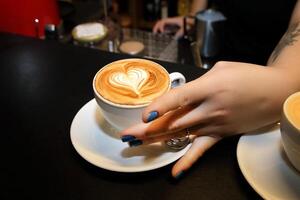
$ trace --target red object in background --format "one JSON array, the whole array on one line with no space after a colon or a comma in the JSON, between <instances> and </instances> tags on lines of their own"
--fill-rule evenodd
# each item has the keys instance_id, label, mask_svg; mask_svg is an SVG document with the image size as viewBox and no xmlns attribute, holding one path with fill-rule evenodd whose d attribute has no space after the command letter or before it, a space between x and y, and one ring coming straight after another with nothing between
<instances>
[{"instance_id":1,"label":"red object in background","mask_svg":"<svg viewBox=\"0 0 300 200\"><path fill-rule=\"evenodd\" d=\"M0 0L0 31L4 32L8 32L37 37L37 28L35 23L35 19L39 19L38 30L38 36L40 37L44 36L44 28L46 24L53 24L58 26L60 22L57 0Z\"/></svg>"}]
</instances>

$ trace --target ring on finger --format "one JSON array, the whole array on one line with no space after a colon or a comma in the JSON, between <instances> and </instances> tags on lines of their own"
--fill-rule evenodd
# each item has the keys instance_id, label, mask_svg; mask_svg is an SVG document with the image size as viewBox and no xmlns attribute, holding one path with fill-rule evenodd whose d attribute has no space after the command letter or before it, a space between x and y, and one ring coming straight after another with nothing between
<instances>
[{"instance_id":1,"label":"ring on finger","mask_svg":"<svg viewBox=\"0 0 300 200\"><path fill-rule=\"evenodd\" d=\"M190 142L190 137L189 139L190 133L190 131L187 127L185 130L185 134L184 136L172 138L168 140L165 142L167 146L168 146L173 149L179 150L185 148Z\"/></svg>"}]
</instances>

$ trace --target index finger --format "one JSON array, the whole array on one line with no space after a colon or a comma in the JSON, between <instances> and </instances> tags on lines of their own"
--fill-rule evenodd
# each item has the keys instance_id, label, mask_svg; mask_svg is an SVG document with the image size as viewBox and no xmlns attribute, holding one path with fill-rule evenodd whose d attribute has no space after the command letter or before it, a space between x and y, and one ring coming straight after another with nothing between
<instances>
[{"instance_id":1,"label":"index finger","mask_svg":"<svg viewBox=\"0 0 300 200\"><path fill-rule=\"evenodd\" d=\"M162 32L160 33L164 32L164 27L165 25L163 21L159 21L154 25L153 29L153 33L155 33Z\"/></svg>"},{"instance_id":2,"label":"index finger","mask_svg":"<svg viewBox=\"0 0 300 200\"><path fill-rule=\"evenodd\" d=\"M197 103L201 103L201 102L205 97L205 90L201 90L200 84L200 80L198 79L194 81L192 81L176 88L172 89L168 92L160 97L156 99L144 110L143 115L143 121L145 122L149 122L159 117L172 110L176 109Z\"/></svg>"},{"instance_id":3,"label":"index finger","mask_svg":"<svg viewBox=\"0 0 300 200\"><path fill-rule=\"evenodd\" d=\"M140 123L130 127L126 129L121 132L120 133L121 136L129 136L127 135L133 136L138 139L144 140L149 138L154 137L172 134L181 130L170 130L169 125L178 118L179 118L187 112L189 112L192 108L185 107L185 108L172 111L173 112L168 112L168 113L157 120L154 121L150 123Z\"/></svg>"}]
</instances>

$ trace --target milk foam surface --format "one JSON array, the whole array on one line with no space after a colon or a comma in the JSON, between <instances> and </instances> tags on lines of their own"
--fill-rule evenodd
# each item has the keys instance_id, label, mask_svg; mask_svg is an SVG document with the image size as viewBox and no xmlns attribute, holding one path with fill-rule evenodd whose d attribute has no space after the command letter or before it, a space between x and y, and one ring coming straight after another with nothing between
<instances>
[{"instance_id":1,"label":"milk foam surface","mask_svg":"<svg viewBox=\"0 0 300 200\"><path fill-rule=\"evenodd\" d=\"M100 71L97 75L95 81L95 86L98 93L105 99L109 101L117 104L130 105L139 105L146 104L164 93L169 90L170 85L169 74L159 65L151 61L146 60L142 59L127 59L114 62L109 64L102 69Z\"/></svg>"}]
</instances>

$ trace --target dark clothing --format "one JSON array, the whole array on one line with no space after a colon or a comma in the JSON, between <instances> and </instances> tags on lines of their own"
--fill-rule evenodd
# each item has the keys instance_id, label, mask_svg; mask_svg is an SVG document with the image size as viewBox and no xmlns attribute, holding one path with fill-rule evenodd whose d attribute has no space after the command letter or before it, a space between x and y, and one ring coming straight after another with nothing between
<instances>
[{"instance_id":1,"label":"dark clothing","mask_svg":"<svg viewBox=\"0 0 300 200\"><path fill-rule=\"evenodd\" d=\"M242 58L241 61L252 62L259 64L266 64L268 58L284 33L287 29L292 12L296 2L296 0L213 0L211 3L227 17L225 36L224 40L225 46L224 53L227 55L235 56Z\"/></svg>"}]
</instances>

